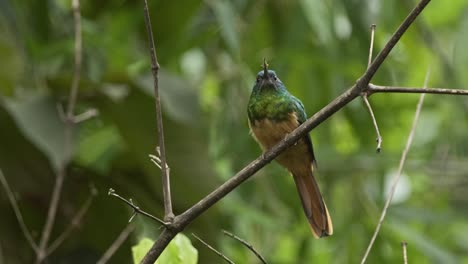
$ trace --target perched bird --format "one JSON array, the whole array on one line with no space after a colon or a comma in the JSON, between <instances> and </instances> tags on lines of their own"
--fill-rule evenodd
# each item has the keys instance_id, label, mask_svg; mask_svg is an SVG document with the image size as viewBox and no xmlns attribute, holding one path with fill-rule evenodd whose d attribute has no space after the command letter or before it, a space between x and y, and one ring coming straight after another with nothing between
<instances>
[{"instance_id":1,"label":"perched bird","mask_svg":"<svg viewBox=\"0 0 468 264\"><path fill-rule=\"evenodd\" d=\"M248 111L249 125L254 138L259 144L264 151L270 149L295 129L307 119L304 107L301 101L289 93L284 85L273 70L269 70L266 62L264 60L263 70L258 73L248 105ZM316 163L313 151L312 142L308 134L290 147L276 158L276 161L289 170L293 177L296 185L305 214L308 220L315 238L319 238L331 235L333 231L332 223L325 202L324 202L317 183L314 177L314 170Z\"/></svg>"}]
</instances>

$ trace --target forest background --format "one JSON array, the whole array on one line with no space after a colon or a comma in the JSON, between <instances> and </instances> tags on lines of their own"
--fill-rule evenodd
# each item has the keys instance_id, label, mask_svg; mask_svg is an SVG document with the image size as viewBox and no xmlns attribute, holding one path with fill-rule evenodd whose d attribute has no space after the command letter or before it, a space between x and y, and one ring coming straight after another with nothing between
<instances>
[{"instance_id":1,"label":"forest background","mask_svg":"<svg viewBox=\"0 0 468 264\"><path fill-rule=\"evenodd\" d=\"M18 201L25 223L36 241L40 239L57 173L62 164L70 158L52 239L60 236L86 202L92 198L89 208L74 231L49 257L51 263L95 263L125 228L132 213L132 209L106 193L112 188L152 214L162 217L164 213L160 172L148 158L157 145L152 76L141 1L110 0L106 1L83 1L81 5L83 64L75 113L96 109L99 115L75 126L70 150L64 149L65 127L58 109L66 105L74 70L74 22L70 1L2 0L0 6L0 167ZM414 5L415 1L325 1L313 0L283 1L187 1L149 1L160 70L160 88L168 161L170 167L174 212L181 213L262 153L248 132L246 106L255 78L264 57L292 93L302 100L310 116L353 84L366 69L371 24L377 24L375 50L379 51ZM259 260L239 243L223 235L222 230L227 230L247 240L273 263L356 263L361 259L376 225L410 129L419 95L407 94L376 94L370 98L383 138L382 153L375 153L375 132L368 112L361 100L356 100L311 132L318 163L318 179L333 220L335 233L332 237L318 240L313 239L300 205L292 179L284 169L273 162L204 214L184 231L197 249L200 263L218 263L221 259L189 235L195 233L238 263L255 263ZM468 171L468 98L428 94L422 110L413 145L388 215L369 258L369 263L396 263L402 260L401 241L408 242L408 254L412 263L468 263L468 182L466 178ZM449 5L446 1L432 1L396 46L371 82L382 85L422 87L427 70L431 68L428 87L468 88L468 2L461 0L452 0ZM6 192L0 191L0 263L29 263L36 257L22 234ZM109 263L131 263L131 248L144 237L157 239L159 224L139 216L133 220L134 230Z\"/></svg>"}]
</instances>

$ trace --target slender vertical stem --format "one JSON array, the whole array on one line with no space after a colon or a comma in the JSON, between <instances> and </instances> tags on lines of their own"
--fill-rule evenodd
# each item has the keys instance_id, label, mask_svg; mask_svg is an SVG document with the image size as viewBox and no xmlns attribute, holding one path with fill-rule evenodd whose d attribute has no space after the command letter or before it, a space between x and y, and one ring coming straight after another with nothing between
<instances>
[{"instance_id":1,"label":"slender vertical stem","mask_svg":"<svg viewBox=\"0 0 468 264\"><path fill-rule=\"evenodd\" d=\"M372 60L373 49L374 43L374 38L375 34L376 24L372 24L371 27L371 38L369 51L368 62L368 69L371 64Z\"/></svg>"},{"instance_id":2,"label":"slender vertical stem","mask_svg":"<svg viewBox=\"0 0 468 264\"><path fill-rule=\"evenodd\" d=\"M74 123L74 110L76 103L80 79L81 77L82 51L81 21L80 4L79 0L72 0L72 6L74 19L75 33L75 51L74 49L75 59L74 72L67 108L64 132L64 152L66 156L62 160L57 172L56 178L46 220L39 244L39 249L36 258L36 263L40 263L46 258L48 244L54 225L57 212L66 175L66 168L71 157L72 140Z\"/></svg>"},{"instance_id":3,"label":"slender vertical stem","mask_svg":"<svg viewBox=\"0 0 468 264\"><path fill-rule=\"evenodd\" d=\"M391 189L389 193L376 228L370 242L362 259L360 264L364 264L368 256L378 234L380 230L386 215L388 209L392 200L398 184L406 159L408 153L412 143L416 129L422 107L424 101L425 95L423 92L420 96L416 109L411 129L404 149L400 161L398 171L392 182ZM427 85L430 73L428 69L423 87L427 87Z\"/></svg>"},{"instance_id":4,"label":"slender vertical stem","mask_svg":"<svg viewBox=\"0 0 468 264\"><path fill-rule=\"evenodd\" d=\"M166 156L165 147L163 126L161 106L159 91L159 81L158 74L160 66L158 62L157 57L152 29L147 0L144 0L144 11L145 23L148 36L152 68L151 66L154 82L154 86L155 100L157 129L158 135L159 151L161 159L161 163L163 191L164 201L165 215L164 220L169 222L173 220L174 216L172 209L171 193L170 188L170 181L168 168L166 160Z\"/></svg>"},{"instance_id":5,"label":"slender vertical stem","mask_svg":"<svg viewBox=\"0 0 468 264\"><path fill-rule=\"evenodd\" d=\"M407 251L407 243L408 242L404 241L400 244L402 245L403 255L404 264L408 264Z\"/></svg>"},{"instance_id":6,"label":"slender vertical stem","mask_svg":"<svg viewBox=\"0 0 468 264\"><path fill-rule=\"evenodd\" d=\"M371 116L371 117L377 136L376 140L377 144L376 150L379 154L381 150L382 139L378 126L377 119L376 121L375 115L368 99L368 92L364 92L363 94L362 92L362 98ZM371 36L369 52L367 70L370 66L372 61L373 48L374 44L374 40L376 25L372 23L371 28Z\"/></svg>"},{"instance_id":7,"label":"slender vertical stem","mask_svg":"<svg viewBox=\"0 0 468 264\"><path fill-rule=\"evenodd\" d=\"M367 107L371 116L372 121L376 132L377 137L376 139L377 145L376 149L377 153L380 153L381 149L382 141L383 141L381 136L377 121L376 120L373 110L368 99L368 97L367 93L364 93L362 96L363 100Z\"/></svg>"}]
</instances>

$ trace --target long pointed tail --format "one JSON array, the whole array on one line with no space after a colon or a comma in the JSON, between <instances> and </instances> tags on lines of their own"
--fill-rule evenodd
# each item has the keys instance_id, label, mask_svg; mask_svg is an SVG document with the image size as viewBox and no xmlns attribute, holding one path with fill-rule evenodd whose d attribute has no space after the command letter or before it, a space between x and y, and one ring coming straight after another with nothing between
<instances>
[{"instance_id":1,"label":"long pointed tail","mask_svg":"<svg viewBox=\"0 0 468 264\"><path fill-rule=\"evenodd\" d=\"M301 174L293 173L293 175L302 204L305 214L308 220L315 238L319 238L332 235L333 231L333 228L330 216L328 210L320 192L319 188L316 182L311 169L306 174L302 173Z\"/></svg>"}]
</instances>

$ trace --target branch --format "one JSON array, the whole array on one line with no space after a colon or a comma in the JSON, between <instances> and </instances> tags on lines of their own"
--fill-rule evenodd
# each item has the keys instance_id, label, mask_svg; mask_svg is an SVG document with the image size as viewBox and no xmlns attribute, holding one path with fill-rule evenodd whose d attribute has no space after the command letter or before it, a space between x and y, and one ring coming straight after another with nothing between
<instances>
[{"instance_id":1,"label":"branch","mask_svg":"<svg viewBox=\"0 0 468 264\"><path fill-rule=\"evenodd\" d=\"M94 186L90 186L90 194L87 199L80 208L72 219L71 223L69 225L65 231L63 231L61 235L55 239L48 248L46 254L47 257L49 255L58 248L70 235L81 223L84 217L88 211L94 199L97 195L97 191Z\"/></svg>"},{"instance_id":2,"label":"branch","mask_svg":"<svg viewBox=\"0 0 468 264\"><path fill-rule=\"evenodd\" d=\"M375 32L376 28L376 24L372 24L370 28L371 28L371 38L369 50L368 63L368 67L370 67L372 60L373 49L374 41Z\"/></svg>"},{"instance_id":3,"label":"branch","mask_svg":"<svg viewBox=\"0 0 468 264\"><path fill-rule=\"evenodd\" d=\"M251 244L235 235L225 230L223 230L223 233L228 236L238 241L246 247L257 256L257 257L263 264L267 264L267 262L264 258Z\"/></svg>"},{"instance_id":4,"label":"branch","mask_svg":"<svg viewBox=\"0 0 468 264\"><path fill-rule=\"evenodd\" d=\"M137 206L135 205L131 199L129 200L126 199L116 193L114 189L110 188L108 192L108 195L116 197L128 205L133 208L134 211L128 222L130 223L136 215L137 214L141 214L145 216L158 222L164 226L167 227L169 224L158 218L142 210Z\"/></svg>"},{"instance_id":5,"label":"branch","mask_svg":"<svg viewBox=\"0 0 468 264\"><path fill-rule=\"evenodd\" d=\"M393 180L390 192L388 196L384 207L381 214L380 218L373 235L364 255L361 261L361 264L364 264L368 256L377 236L379 232L385 217L388 209L392 200L398 184L398 182L401 176L404 164L406 160L407 155L411 146L416 129L417 124L422 107L425 97L424 93L420 95L419 103L418 102L411 129L404 149L401 157L397 174ZM427 87L428 80L430 74L428 69L424 83L424 87Z\"/></svg>"},{"instance_id":6,"label":"branch","mask_svg":"<svg viewBox=\"0 0 468 264\"><path fill-rule=\"evenodd\" d=\"M75 65L73 78L68 102L64 132L64 153L69 156L65 157L59 166L53 191L49 207L46 221L44 226L39 244L39 248L36 257L36 263L41 263L47 255L47 248L50 237L55 221L57 211L61 196L64 181L66 177L66 170L70 157L69 153L71 149L72 134L74 125L74 111L76 103L80 79L81 77L82 53L81 19L80 8L80 4L79 0L72 0L72 6L74 19L75 33Z\"/></svg>"},{"instance_id":7,"label":"branch","mask_svg":"<svg viewBox=\"0 0 468 264\"><path fill-rule=\"evenodd\" d=\"M231 264L235 264L235 263L222 253L215 249L211 246L196 235L193 232L192 235L193 236L208 248L211 250L226 261L226 262Z\"/></svg>"},{"instance_id":8,"label":"branch","mask_svg":"<svg viewBox=\"0 0 468 264\"><path fill-rule=\"evenodd\" d=\"M362 98L371 116L373 123L377 136L376 143L377 141L377 146L376 150L379 154L381 150L382 139L374 113L372 108L368 99L368 91L366 91L366 92L362 94ZM368 67L369 69L372 60L372 56L373 50L374 40L376 25L372 23L371 28L371 37L369 53L368 62Z\"/></svg>"},{"instance_id":9,"label":"branch","mask_svg":"<svg viewBox=\"0 0 468 264\"><path fill-rule=\"evenodd\" d=\"M367 93L362 95L363 100L370 113L373 124L374 127L377 135L376 142L377 142L377 146L376 149L377 153L380 153L381 149L382 139L378 126L373 110L368 99L368 97Z\"/></svg>"},{"instance_id":10,"label":"branch","mask_svg":"<svg viewBox=\"0 0 468 264\"><path fill-rule=\"evenodd\" d=\"M37 245L33 239L32 236L25 223L17 202L11 189L1 169L0 170L0 181L7 195L14 212L18 222L21 230L28 243L37 255L38 250L38 246Z\"/></svg>"},{"instance_id":11,"label":"branch","mask_svg":"<svg viewBox=\"0 0 468 264\"><path fill-rule=\"evenodd\" d=\"M106 251L103 255L97 262L97 264L103 264L107 263L110 259L121 246L132 232L135 228L135 227L132 223L128 223L125 229L122 230L122 231L117 238Z\"/></svg>"},{"instance_id":12,"label":"branch","mask_svg":"<svg viewBox=\"0 0 468 264\"><path fill-rule=\"evenodd\" d=\"M390 52L410 25L431 0L421 0L408 16L403 22L364 74L358 80L354 85L323 108L291 133L286 136L282 141L253 161L227 181L190 208L180 215L176 216L170 225L170 229L165 228L141 262L143 264L152 264L159 256L173 238L195 219L205 211L258 171L311 130L327 119L335 113L368 89L369 82ZM145 10L147 13L147 6L145 5Z\"/></svg>"},{"instance_id":13,"label":"branch","mask_svg":"<svg viewBox=\"0 0 468 264\"><path fill-rule=\"evenodd\" d=\"M164 220L170 222L173 220L174 216L172 209L172 205L170 187L170 179L166 159L164 136L162 117L161 105L159 91L158 73L160 67L157 58L150 18L148 7L147 0L144 0L144 13L146 29L147 31L151 58L152 72L154 81L154 85L155 101L157 125L158 139L159 147L156 148L156 152L160 153L162 177L164 204L165 213Z\"/></svg>"},{"instance_id":14,"label":"branch","mask_svg":"<svg viewBox=\"0 0 468 264\"><path fill-rule=\"evenodd\" d=\"M403 252L403 254L404 264L408 264L407 253L407 242L403 241L401 244Z\"/></svg>"},{"instance_id":15,"label":"branch","mask_svg":"<svg viewBox=\"0 0 468 264\"><path fill-rule=\"evenodd\" d=\"M457 95L468 95L468 90L462 89L457 89L435 88L431 88L409 87L402 87L386 86L382 86L371 84L369 84L368 90L370 95L377 93L415 93L434 94Z\"/></svg>"}]
</instances>

